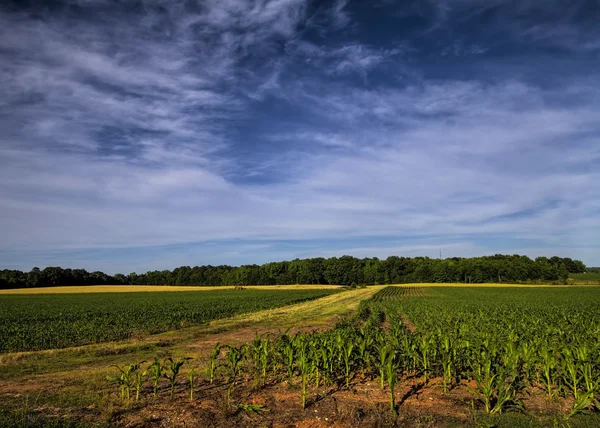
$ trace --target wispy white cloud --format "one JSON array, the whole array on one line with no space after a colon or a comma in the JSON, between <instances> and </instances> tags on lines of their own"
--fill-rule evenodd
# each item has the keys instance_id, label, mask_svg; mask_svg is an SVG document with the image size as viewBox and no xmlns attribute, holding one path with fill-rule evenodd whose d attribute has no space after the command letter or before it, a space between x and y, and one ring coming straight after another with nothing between
<instances>
[{"instance_id":1,"label":"wispy white cloud","mask_svg":"<svg viewBox=\"0 0 600 428\"><path fill-rule=\"evenodd\" d=\"M97 7L95 18L78 19L66 11L33 18L25 12L0 12L0 59L0 104L0 207L1 252L142 247L227 241L205 257L227 263L316 255L360 255L414 254L444 247L458 256L497 252L485 239L532 240L531 248L567 248L590 259L599 256L600 172L593 168L600 160L599 124L600 82L592 75L558 76L556 85L531 82L518 68L502 77L480 74L432 76L415 64L419 49L378 45L351 34L334 42L305 38L309 30L343 33L356 18L346 2L338 1L314 15L306 2L298 0L256 1L231 0L199 3L142 2L142 11L124 8L122 15L107 11L105 1L77 2L81 8ZM170 267L185 263L194 256L169 253L134 262L152 269L159 259L172 259ZM448 56L464 55L484 61L486 46L462 44ZM318 242L314 248L281 249L271 241ZM324 241L361 238L373 241L329 246ZM383 237L411 238L409 243L379 244ZM266 242L267 248L241 248ZM506 244L503 250L527 247Z\"/></svg>"},{"instance_id":2,"label":"wispy white cloud","mask_svg":"<svg viewBox=\"0 0 600 428\"><path fill-rule=\"evenodd\" d=\"M380 66L394 57L401 54L405 49L398 47L389 49L383 48L375 48L362 44L348 44L333 48L326 46L318 46L312 43L301 40L294 40L286 45L286 51L291 55L299 58L306 63L324 70L327 74L336 75L340 75L357 73L363 77L367 76L368 72Z\"/></svg>"}]
</instances>

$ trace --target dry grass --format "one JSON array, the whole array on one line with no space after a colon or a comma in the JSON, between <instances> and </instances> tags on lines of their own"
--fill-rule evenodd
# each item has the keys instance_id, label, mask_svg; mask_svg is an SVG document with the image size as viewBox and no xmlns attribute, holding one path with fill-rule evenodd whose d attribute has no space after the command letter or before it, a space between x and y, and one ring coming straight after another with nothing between
<instances>
[{"instance_id":1,"label":"dry grass","mask_svg":"<svg viewBox=\"0 0 600 428\"><path fill-rule=\"evenodd\" d=\"M216 287L208 286L160 286L138 285L99 285L95 286L70 286L48 287L21 289L0 290L0 294L57 294L78 293L135 292L167 292L190 291L205 291L229 289L234 289L234 286L220 286ZM280 290L320 289L330 289L341 288L340 286L332 285L278 285L276 286L249 286L243 288Z\"/></svg>"},{"instance_id":2,"label":"dry grass","mask_svg":"<svg viewBox=\"0 0 600 428\"><path fill-rule=\"evenodd\" d=\"M362 289L352 289L314 300L292 305L251 313L238 315L224 320L214 320L208 325L217 326L228 329L254 323L281 328L296 326L302 326L304 322L309 323L314 326L323 322L330 322L333 318L346 315L357 309L361 301L368 299L386 286L373 286Z\"/></svg>"}]
</instances>

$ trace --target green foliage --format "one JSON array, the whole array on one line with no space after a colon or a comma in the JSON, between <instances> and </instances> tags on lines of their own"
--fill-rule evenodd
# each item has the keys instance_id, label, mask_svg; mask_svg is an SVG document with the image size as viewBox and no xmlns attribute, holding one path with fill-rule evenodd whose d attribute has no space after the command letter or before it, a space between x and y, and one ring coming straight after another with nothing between
<instances>
[{"instance_id":1,"label":"green foliage","mask_svg":"<svg viewBox=\"0 0 600 428\"><path fill-rule=\"evenodd\" d=\"M139 399L139 393L144 375L144 373L139 373L138 371L143 363L132 364L125 366L114 366L119 370L119 374L116 376L107 376L107 380L120 386L122 400L130 400L130 392L132 388L136 388L136 400Z\"/></svg>"},{"instance_id":2,"label":"green foliage","mask_svg":"<svg viewBox=\"0 0 600 428\"><path fill-rule=\"evenodd\" d=\"M424 290L419 287L387 287L362 306L354 318L341 323L331 331L291 334L287 332L267 344L267 362L276 378L300 379L300 405L305 408L311 393L310 385L328 384L348 387L355 378L379 378L381 386L388 391L390 411L397 412L396 385L406 377L422 379L421 386L426 388L429 378L442 378L444 391L465 381L470 386L475 398L485 413L492 415L524 407L521 398L527 388L541 387L552 397L573 397L573 407L565 417L592 411L597 408L600 389L600 294L596 288L533 288L437 287ZM259 351L265 343L259 335L249 346L256 374L264 367L264 361L257 362ZM409 329L406 325L408 319L415 325Z\"/></svg>"},{"instance_id":3,"label":"green foliage","mask_svg":"<svg viewBox=\"0 0 600 428\"><path fill-rule=\"evenodd\" d=\"M169 382L171 390L170 397L173 400L177 379L181 368L185 363L187 361L192 359L188 357L178 360L174 360L170 356L165 362L164 366L167 370L163 375Z\"/></svg>"},{"instance_id":4,"label":"green foliage","mask_svg":"<svg viewBox=\"0 0 600 428\"><path fill-rule=\"evenodd\" d=\"M237 405L239 409L251 414L259 414L260 412L264 412L268 411L263 405L253 404L243 404L241 403Z\"/></svg>"},{"instance_id":5,"label":"green foliage","mask_svg":"<svg viewBox=\"0 0 600 428\"><path fill-rule=\"evenodd\" d=\"M157 396L157 392L160 380L163 376L164 367L161 362L158 358L154 358L154 360L148 368L146 372L150 374L150 378L152 382L153 390L153 397L156 398Z\"/></svg>"},{"instance_id":6,"label":"green foliage","mask_svg":"<svg viewBox=\"0 0 600 428\"><path fill-rule=\"evenodd\" d=\"M224 290L192 292L114 293L35 295L5 295L0 300L0 352L12 352L60 348L127 339L138 333L151 334L203 323L213 320L314 299L334 293L336 290L310 289L306 290L246 290L242 293L234 290Z\"/></svg>"},{"instance_id":7,"label":"green foliage","mask_svg":"<svg viewBox=\"0 0 600 428\"><path fill-rule=\"evenodd\" d=\"M223 347L218 342L214 347L209 357L208 369L209 381L212 385L214 380L216 369L218 365L217 361Z\"/></svg>"},{"instance_id":8,"label":"green foliage","mask_svg":"<svg viewBox=\"0 0 600 428\"><path fill-rule=\"evenodd\" d=\"M600 270L590 270L583 273L573 273L569 274L569 278L577 282L588 283L586 282L596 283L600 282Z\"/></svg>"},{"instance_id":9,"label":"green foliage","mask_svg":"<svg viewBox=\"0 0 600 428\"><path fill-rule=\"evenodd\" d=\"M346 255L341 257L302 259L257 265L229 266L183 266L173 270L151 271L141 274L132 273L128 275L117 274L112 276L99 272L90 273L81 269L63 269L59 267L49 267L42 270L35 268L27 273L15 270L0 270L0 288L15 288L82 285L124 284L141 285L215 286L226 285L322 284L344 285L425 282L457 282L480 283L490 282L565 281L568 275L586 272L586 267L581 261L557 257L539 257L534 260L518 255L500 255L472 258L431 259L427 257L411 258L392 256L384 260L373 258L360 259Z\"/></svg>"},{"instance_id":10,"label":"green foliage","mask_svg":"<svg viewBox=\"0 0 600 428\"><path fill-rule=\"evenodd\" d=\"M424 290L419 287L387 287L363 305L354 318L344 320L331 330L293 333L288 331L278 337L256 336L249 344L215 346L209 360L208 373L210 382L221 377L227 388L227 404L231 405L233 391L239 382L255 380L257 386L267 383L268 372L276 382L287 378L292 388L299 390L300 405L306 409L314 392L321 393L321 387L347 388L354 382L379 377L380 385L388 393L390 411L397 414L396 386L408 377L416 388L428 387L429 378L442 378L445 393L462 383L467 385L474 395L474 404L491 421L499 414L511 409L523 409L522 397L539 387L556 400L567 398L572 405L562 416L568 425L580 415L595 412L599 409L600 381L600 295L597 288L529 288L437 287ZM120 375L108 379L120 385L123 399L128 401L131 388L139 392L145 375L139 371L140 364L119 368ZM170 358L164 361L167 372L161 376L170 382L172 399L180 368L187 359L176 361ZM148 370L155 392L164 367L156 358ZM188 373L191 400L193 401L195 370ZM238 408L252 413L260 410L240 403ZM222 349L226 350L222 366L218 362ZM216 368L223 366L226 370L217 372Z\"/></svg>"}]
</instances>

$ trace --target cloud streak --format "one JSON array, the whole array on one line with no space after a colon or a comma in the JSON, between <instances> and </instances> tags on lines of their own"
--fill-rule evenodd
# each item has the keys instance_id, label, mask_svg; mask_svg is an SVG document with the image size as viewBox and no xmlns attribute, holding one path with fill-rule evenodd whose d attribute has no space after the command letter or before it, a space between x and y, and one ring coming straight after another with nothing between
<instances>
[{"instance_id":1,"label":"cloud streak","mask_svg":"<svg viewBox=\"0 0 600 428\"><path fill-rule=\"evenodd\" d=\"M448 256L517 251L538 255L543 248L566 255L569 250L591 264L600 259L600 188L598 184L600 82L591 71L600 63L599 56L580 57L582 51L593 54L598 35L577 13L566 14L559 24L571 37L569 53L539 53L540 64L555 64L556 72L539 75L534 55L524 63L518 60L535 45L551 46L560 36L551 33L552 16L534 20L526 7L517 29L506 16L510 1L484 7L476 2L446 2L442 9L423 9L411 19L427 17L431 26L404 33L377 23L348 3L339 1L317 7L302 0L170 2L151 1L114 7L101 1L64 3L53 9L0 8L0 155L0 232L0 263L19 268L48 264L100 266L109 271L176 266L180 264L253 262L312 255L385 255L385 251L405 255L447 247ZM469 26L485 13L493 17L492 40L481 35L476 43ZM372 9L405 23L407 13L394 14L394 5L385 4ZM447 43L430 43L443 31L454 33ZM497 67L500 46L504 46L502 66ZM460 20L453 14L468 8Z\"/></svg>"}]
</instances>

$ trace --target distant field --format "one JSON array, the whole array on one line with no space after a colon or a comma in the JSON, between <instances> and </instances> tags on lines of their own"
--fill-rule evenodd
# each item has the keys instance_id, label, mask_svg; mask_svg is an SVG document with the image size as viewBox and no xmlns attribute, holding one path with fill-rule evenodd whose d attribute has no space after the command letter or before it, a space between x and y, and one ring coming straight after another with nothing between
<instances>
[{"instance_id":1,"label":"distant field","mask_svg":"<svg viewBox=\"0 0 600 428\"><path fill-rule=\"evenodd\" d=\"M412 283L410 284L390 284L394 286L405 287L445 287L468 288L565 288L578 286L574 284L557 285L551 284L521 284L499 283ZM590 283L589 286L600 285L600 284ZM579 286L585 285L587 284L579 284Z\"/></svg>"},{"instance_id":2,"label":"distant field","mask_svg":"<svg viewBox=\"0 0 600 428\"><path fill-rule=\"evenodd\" d=\"M337 289L327 288L318 289L296 287L296 289L248 289L239 291L230 289L210 290L200 293L194 291L166 292L148 292L73 294L4 295L0 300L0 352L8 352L50 349L126 339L136 335L151 334L203 323L213 320L314 299L335 293Z\"/></svg>"},{"instance_id":3,"label":"distant field","mask_svg":"<svg viewBox=\"0 0 600 428\"><path fill-rule=\"evenodd\" d=\"M14 289L0 290L0 295L23 295L46 294L71 294L94 293L119 293L152 292L191 292L200 291L204 292L222 290L233 290L235 286L220 286L216 287L208 286L166 286L144 285L125 285L121 286L101 285L95 286L71 286L49 287ZM561 285L488 283L416 283L412 284L390 284L399 286L436 287L522 287L528 288L545 287L561 287ZM346 287L335 285L312 285L267 285L243 286L247 289L258 290L332 290L346 288ZM578 282L596 282L600 281L600 273L591 273L589 274L572 274L570 277Z\"/></svg>"},{"instance_id":4,"label":"distant field","mask_svg":"<svg viewBox=\"0 0 600 428\"><path fill-rule=\"evenodd\" d=\"M574 280L578 282L600 282L600 272L588 272L586 273L575 274L571 274L570 273L569 278Z\"/></svg>"},{"instance_id":5,"label":"distant field","mask_svg":"<svg viewBox=\"0 0 600 428\"><path fill-rule=\"evenodd\" d=\"M153 292L208 291L223 290L230 290L236 288L233 286L220 286L216 287L206 286L167 286L145 285L98 285L96 286L68 286L50 287L28 288L0 290L0 294L63 294L96 293ZM338 289L343 287L335 285L272 285L264 286L244 286L244 288L254 289L275 290L299 290L322 289Z\"/></svg>"}]
</instances>

